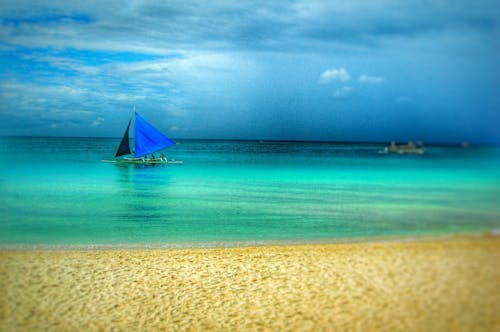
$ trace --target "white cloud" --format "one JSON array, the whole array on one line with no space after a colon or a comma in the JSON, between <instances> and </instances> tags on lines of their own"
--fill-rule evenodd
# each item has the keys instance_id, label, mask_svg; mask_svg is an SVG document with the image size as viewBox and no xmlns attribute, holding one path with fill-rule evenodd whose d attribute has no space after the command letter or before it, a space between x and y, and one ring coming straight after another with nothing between
<instances>
[{"instance_id":1,"label":"white cloud","mask_svg":"<svg viewBox=\"0 0 500 332\"><path fill-rule=\"evenodd\" d=\"M346 81L350 80L350 75L346 70L345 68L341 67L342 68L334 69L328 69L323 72L323 74L322 72L319 79L320 83L328 83L335 80L342 81Z\"/></svg>"},{"instance_id":2,"label":"white cloud","mask_svg":"<svg viewBox=\"0 0 500 332\"><path fill-rule=\"evenodd\" d=\"M49 56L36 56L28 55L23 57L24 59L37 61L38 62L44 62L55 68L65 70L76 71L82 74L95 75L99 73L99 68L94 66L87 66L82 64L77 60L65 57Z\"/></svg>"},{"instance_id":3,"label":"white cloud","mask_svg":"<svg viewBox=\"0 0 500 332\"><path fill-rule=\"evenodd\" d=\"M91 127L98 127L104 122L104 118L100 117L97 118L92 122Z\"/></svg>"},{"instance_id":4,"label":"white cloud","mask_svg":"<svg viewBox=\"0 0 500 332\"><path fill-rule=\"evenodd\" d=\"M348 98L351 94L353 90L353 88L349 86L343 86L335 91L333 95L334 98L339 99L343 99Z\"/></svg>"},{"instance_id":5,"label":"white cloud","mask_svg":"<svg viewBox=\"0 0 500 332\"><path fill-rule=\"evenodd\" d=\"M103 94L104 97L108 99L119 101L131 102L146 99L146 96L142 95L133 95L122 93L106 93L108 94Z\"/></svg>"},{"instance_id":6,"label":"white cloud","mask_svg":"<svg viewBox=\"0 0 500 332\"><path fill-rule=\"evenodd\" d=\"M379 84L385 82L385 78L380 76L372 76L364 75L364 74L359 77L359 81L360 83L371 84Z\"/></svg>"}]
</instances>

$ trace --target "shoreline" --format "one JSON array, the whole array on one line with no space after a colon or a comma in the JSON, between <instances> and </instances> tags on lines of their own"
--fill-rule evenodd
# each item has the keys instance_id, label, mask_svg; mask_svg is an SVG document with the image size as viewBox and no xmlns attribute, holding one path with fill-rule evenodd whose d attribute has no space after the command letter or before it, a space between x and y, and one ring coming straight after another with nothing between
<instances>
[{"instance_id":1,"label":"shoreline","mask_svg":"<svg viewBox=\"0 0 500 332\"><path fill-rule=\"evenodd\" d=\"M24 252L37 251L45 252L58 251L97 251L130 250L184 250L207 249L226 249L241 248L295 246L350 244L399 243L425 241L437 241L465 237L500 237L500 230L489 231L446 233L428 234L394 235L358 237L347 237L323 239L287 240L238 241L187 242L157 243L95 244L0 244L0 252L15 252L20 251Z\"/></svg>"},{"instance_id":2,"label":"shoreline","mask_svg":"<svg viewBox=\"0 0 500 332\"><path fill-rule=\"evenodd\" d=\"M165 250L161 249L126 250L48 251L0 251L0 288L3 292L0 302L0 329L5 330L163 330L244 331L267 330L293 331L300 330L347 330L433 331L454 330L495 331L500 327L500 237L495 235L457 236L438 239L419 239L403 242L312 244L281 246Z\"/></svg>"}]
</instances>

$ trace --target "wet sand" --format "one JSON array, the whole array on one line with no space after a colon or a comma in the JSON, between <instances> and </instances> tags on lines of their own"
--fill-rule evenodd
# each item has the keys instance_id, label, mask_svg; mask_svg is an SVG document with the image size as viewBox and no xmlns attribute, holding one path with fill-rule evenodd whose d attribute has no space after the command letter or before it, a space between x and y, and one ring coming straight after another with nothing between
<instances>
[{"instance_id":1,"label":"wet sand","mask_svg":"<svg viewBox=\"0 0 500 332\"><path fill-rule=\"evenodd\" d=\"M365 243L206 249L160 250L18 251L0 251L0 331L130 330L251 331L370 331L500 331L500 236L472 236L434 240L421 240L410 242Z\"/></svg>"}]
</instances>

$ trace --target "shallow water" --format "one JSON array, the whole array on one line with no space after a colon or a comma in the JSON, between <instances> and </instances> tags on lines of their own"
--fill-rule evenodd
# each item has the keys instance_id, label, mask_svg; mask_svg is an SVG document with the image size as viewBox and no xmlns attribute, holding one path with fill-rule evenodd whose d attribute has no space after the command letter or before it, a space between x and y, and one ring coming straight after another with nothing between
<instances>
[{"instance_id":1,"label":"shallow water","mask_svg":"<svg viewBox=\"0 0 500 332\"><path fill-rule=\"evenodd\" d=\"M424 155L386 155L377 153L384 145L289 142L221 141L180 140L176 146L167 150L168 157L184 161L183 165L121 166L100 161L112 158L121 139L95 138L48 138L32 137L12 138L2 137L0 141L0 245L166 245L222 243L309 242L356 238L431 235L495 231L500 228L500 149L496 147L471 147L467 149L445 146L429 146Z\"/></svg>"}]
</instances>

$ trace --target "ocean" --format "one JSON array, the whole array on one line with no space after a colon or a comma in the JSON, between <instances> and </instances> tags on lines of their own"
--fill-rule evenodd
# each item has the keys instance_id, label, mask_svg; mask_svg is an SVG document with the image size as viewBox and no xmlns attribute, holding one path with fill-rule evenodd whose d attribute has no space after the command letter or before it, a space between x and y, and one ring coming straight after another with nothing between
<instances>
[{"instance_id":1,"label":"ocean","mask_svg":"<svg viewBox=\"0 0 500 332\"><path fill-rule=\"evenodd\" d=\"M185 162L179 165L125 166L100 161L112 158L121 139L110 138L0 137L0 247L122 247L183 247L328 242L488 232L498 232L500 225L500 148L489 146L427 146L425 155L380 154L384 144L252 141L179 140L177 145L167 150L167 156Z\"/></svg>"}]
</instances>

